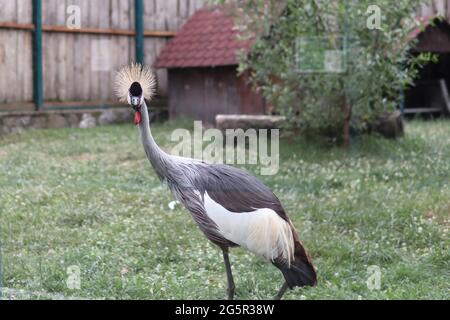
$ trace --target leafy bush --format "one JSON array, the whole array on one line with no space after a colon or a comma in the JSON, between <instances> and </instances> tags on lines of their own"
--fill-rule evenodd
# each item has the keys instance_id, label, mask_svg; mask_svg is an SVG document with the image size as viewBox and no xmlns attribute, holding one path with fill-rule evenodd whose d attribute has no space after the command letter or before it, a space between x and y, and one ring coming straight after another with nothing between
<instances>
[{"instance_id":1,"label":"leafy bush","mask_svg":"<svg viewBox=\"0 0 450 320\"><path fill-rule=\"evenodd\" d=\"M380 1L366 0L348 1L288 0L284 1L264 0L223 1L215 2L226 3L236 18L241 37L246 40L256 37L251 53L240 55L240 71L251 70L251 81L273 106L275 111L287 116L291 125L309 131L330 134L348 144L350 137L350 128L363 129L382 114L398 108L402 90L413 83L419 67L434 59L431 54L412 55L410 50L414 42L411 36L413 30L420 26L415 15L417 6L427 1L420 0Z\"/></svg>"}]
</instances>

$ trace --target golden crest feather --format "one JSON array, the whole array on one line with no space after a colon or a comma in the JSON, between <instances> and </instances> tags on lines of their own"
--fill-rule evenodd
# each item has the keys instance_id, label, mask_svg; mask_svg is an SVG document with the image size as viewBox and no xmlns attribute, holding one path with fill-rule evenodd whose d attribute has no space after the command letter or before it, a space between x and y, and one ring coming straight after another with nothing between
<instances>
[{"instance_id":1,"label":"golden crest feather","mask_svg":"<svg viewBox=\"0 0 450 320\"><path fill-rule=\"evenodd\" d=\"M114 89L115 93L121 102L127 102L128 95L129 89L134 82L138 82L141 86L143 91L143 95L145 99L150 100L153 98L156 93L157 82L155 74L151 68L142 65L138 63L132 63L131 65L124 67L116 73L115 82L115 87Z\"/></svg>"}]
</instances>

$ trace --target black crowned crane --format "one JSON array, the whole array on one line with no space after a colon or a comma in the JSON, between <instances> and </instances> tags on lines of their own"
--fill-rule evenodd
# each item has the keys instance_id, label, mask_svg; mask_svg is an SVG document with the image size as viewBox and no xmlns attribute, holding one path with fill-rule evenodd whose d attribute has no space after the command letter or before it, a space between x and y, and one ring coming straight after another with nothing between
<instances>
[{"instance_id":1,"label":"black crowned crane","mask_svg":"<svg viewBox=\"0 0 450 320\"><path fill-rule=\"evenodd\" d=\"M222 250L228 282L228 298L233 300L235 288L229 257L229 248L240 246L268 260L282 272L285 281L275 298L280 299L288 288L317 285L316 272L309 256L301 243L292 223L277 197L271 190L255 177L243 170L222 164L211 164L198 160L173 156L166 153L156 144L151 132L148 110L145 99L151 100L155 92L156 80L153 71L139 64L132 64L118 72L116 78L116 93L123 102L128 102L135 111L135 123L138 127L145 152L159 179L167 184L175 198L185 206L205 236Z\"/></svg>"}]
</instances>

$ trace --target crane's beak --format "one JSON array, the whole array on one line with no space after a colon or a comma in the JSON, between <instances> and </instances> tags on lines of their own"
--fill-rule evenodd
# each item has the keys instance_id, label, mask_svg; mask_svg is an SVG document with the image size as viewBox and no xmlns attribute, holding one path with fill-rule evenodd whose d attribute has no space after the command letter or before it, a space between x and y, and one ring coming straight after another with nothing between
<instances>
[{"instance_id":1,"label":"crane's beak","mask_svg":"<svg viewBox=\"0 0 450 320\"><path fill-rule=\"evenodd\" d=\"M130 99L130 103L133 109L136 111L140 108L141 104L141 97L131 96Z\"/></svg>"},{"instance_id":2,"label":"crane's beak","mask_svg":"<svg viewBox=\"0 0 450 320\"><path fill-rule=\"evenodd\" d=\"M131 106L135 111L139 110L142 104L144 99L143 96L143 90L139 82L133 82L129 89L129 97L128 95L129 100L128 101Z\"/></svg>"},{"instance_id":3,"label":"crane's beak","mask_svg":"<svg viewBox=\"0 0 450 320\"><path fill-rule=\"evenodd\" d=\"M129 97L129 102L133 110L135 111L134 120L135 125L137 125L141 124L142 120L141 106L142 106L144 99L142 95L140 96L135 96L130 94Z\"/></svg>"}]
</instances>

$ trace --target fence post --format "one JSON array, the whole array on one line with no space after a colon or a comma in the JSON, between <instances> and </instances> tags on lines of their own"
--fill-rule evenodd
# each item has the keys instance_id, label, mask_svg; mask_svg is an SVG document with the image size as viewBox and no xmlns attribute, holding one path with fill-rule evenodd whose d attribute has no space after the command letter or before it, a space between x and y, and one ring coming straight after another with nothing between
<instances>
[{"instance_id":1,"label":"fence post","mask_svg":"<svg viewBox=\"0 0 450 320\"><path fill-rule=\"evenodd\" d=\"M42 109L43 105L44 96L43 81L43 73L42 50L42 0L33 0L33 21L34 25L33 46L33 78L34 100L35 105L37 110Z\"/></svg>"},{"instance_id":2,"label":"fence post","mask_svg":"<svg viewBox=\"0 0 450 320\"><path fill-rule=\"evenodd\" d=\"M136 62L143 64L144 62L144 7L143 0L135 0L135 24L136 34L135 38L136 56Z\"/></svg>"}]
</instances>

